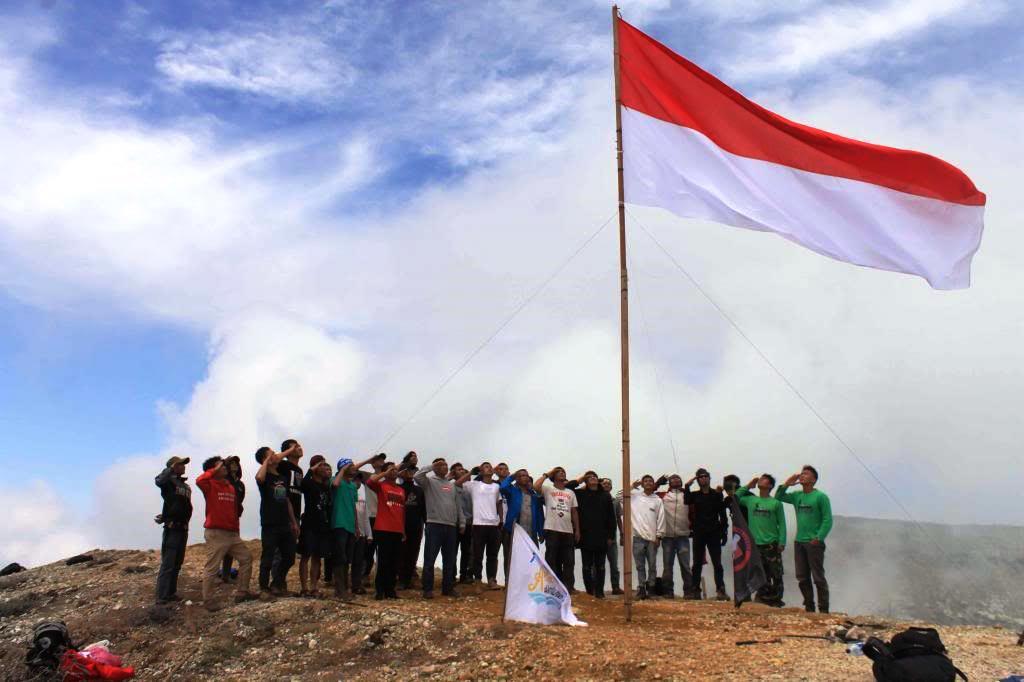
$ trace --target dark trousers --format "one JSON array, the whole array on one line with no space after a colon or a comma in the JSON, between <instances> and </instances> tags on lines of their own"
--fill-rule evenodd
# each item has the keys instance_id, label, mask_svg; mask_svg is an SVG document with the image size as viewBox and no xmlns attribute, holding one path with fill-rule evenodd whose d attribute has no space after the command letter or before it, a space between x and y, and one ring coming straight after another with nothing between
<instances>
[{"instance_id":1,"label":"dark trousers","mask_svg":"<svg viewBox=\"0 0 1024 682\"><path fill-rule=\"evenodd\" d=\"M829 588L825 575L824 566L825 544L821 542L814 544L798 542L794 544L795 568L796 577L803 597L805 609L814 612L815 605L814 588L817 592L819 612L825 613L829 611Z\"/></svg>"},{"instance_id":2,"label":"dark trousers","mask_svg":"<svg viewBox=\"0 0 1024 682\"><path fill-rule=\"evenodd\" d=\"M605 562L607 554L607 548L595 549L581 548L582 568L583 580L589 594L603 595L606 575L605 568Z\"/></svg>"},{"instance_id":3,"label":"dark trousers","mask_svg":"<svg viewBox=\"0 0 1024 682\"><path fill-rule=\"evenodd\" d=\"M367 543L364 551L363 568L363 576L368 578L373 568L374 562L374 558L376 551L376 538L367 541ZM370 529L374 528L376 516L371 516L369 520Z\"/></svg>"},{"instance_id":4,"label":"dark trousers","mask_svg":"<svg viewBox=\"0 0 1024 682\"><path fill-rule=\"evenodd\" d=\"M422 520L416 519L411 522L407 522L405 528L406 538L401 547L398 570L398 582L407 588L415 576L416 570L416 562L419 556L424 530Z\"/></svg>"},{"instance_id":5,"label":"dark trousers","mask_svg":"<svg viewBox=\"0 0 1024 682\"><path fill-rule=\"evenodd\" d=\"M369 540L364 536L360 536L354 540L351 557L351 568L350 575L352 579L352 590L362 590L366 574L364 570L366 558L368 553Z\"/></svg>"},{"instance_id":6,"label":"dark trousers","mask_svg":"<svg viewBox=\"0 0 1024 682\"><path fill-rule=\"evenodd\" d=\"M701 588L701 578L705 555L705 550L710 558L714 569L714 575L716 590L725 592L724 571L721 558L721 534L717 532L708 532L694 531L693 536L693 557L692 578L693 590L698 593Z\"/></svg>"},{"instance_id":7,"label":"dark trousers","mask_svg":"<svg viewBox=\"0 0 1024 682\"><path fill-rule=\"evenodd\" d=\"M287 573L294 564L296 551L296 538L289 527L261 527L261 540L262 548L258 580L260 589L266 590L272 587L286 590L286 584ZM275 553L279 553L279 558L275 562Z\"/></svg>"},{"instance_id":8,"label":"dark trousers","mask_svg":"<svg viewBox=\"0 0 1024 682\"><path fill-rule=\"evenodd\" d=\"M617 542L608 545L606 552L606 557L609 565L611 584L613 589L618 589L620 586L620 572L618 563L619 549Z\"/></svg>"},{"instance_id":9,"label":"dark trousers","mask_svg":"<svg viewBox=\"0 0 1024 682\"><path fill-rule=\"evenodd\" d=\"M757 592L757 600L770 605L781 606L783 595L783 571L782 554L777 545L757 545L767 581Z\"/></svg>"},{"instance_id":10,"label":"dark trousers","mask_svg":"<svg viewBox=\"0 0 1024 682\"><path fill-rule=\"evenodd\" d=\"M508 584L511 555L511 550L513 534L505 529L503 524L501 528L501 546L503 561L504 576L506 585Z\"/></svg>"},{"instance_id":11,"label":"dark trousers","mask_svg":"<svg viewBox=\"0 0 1024 682\"><path fill-rule=\"evenodd\" d=\"M354 534L344 528L334 528L332 532L334 540L332 552L333 565L337 567L352 564L356 539Z\"/></svg>"},{"instance_id":12,"label":"dark trousers","mask_svg":"<svg viewBox=\"0 0 1024 682\"><path fill-rule=\"evenodd\" d=\"M545 560L558 578L568 590L572 591L574 587L575 555L573 534L547 530L545 534Z\"/></svg>"},{"instance_id":13,"label":"dark trousers","mask_svg":"<svg viewBox=\"0 0 1024 682\"><path fill-rule=\"evenodd\" d=\"M402 541L400 533L387 531L375 531L374 539L377 555L377 569L375 579L376 594L388 596L393 596L395 592L399 555Z\"/></svg>"},{"instance_id":14,"label":"dark trousers","mask_svg":"<svg viewBox=\"0 0 1024 682\"><path fill-rule=\"evenodd\" d=\"M156 599L165 600L176 594L178 577L185 556L188 534L188 528L164 528L162 536L161 551L161 560L156 589Z\"/></svg>"},{"instance_id":15,"label":"dark trousers","mask_svg":"<svg viewBox=\"0 0 1024 682\"><path fill-rule=\"evenodd\" d=\"M498 552L501 540L500 527L496 525L474 525L472 532L472 549L473 557L472 574L476 580L482 580L484 556L486 551L486 568L488 581L496 581L498 566Z\"/></svg>"},{"instance_id":16,"label":"dark trousers","mask_svg":"<svg viewBox=\"0 0 1024 682\"><path fill-rule=\"evenodd\" d=\"M459 578L463 581L467 581L472 579L472 531L473 527L471 523L466 526L464 533L459 536L458 545L459 555Z\"/></svg>"},{"instance_id":17,"label":"dark trousers","mask_svg":"<svg viewBox=\"0 0 1024 682\"><path fill-rule=\"evenodd\" d=\"M230 579L230 573L233 561L233 558L230 553L225 555L222 561L221 574L222 579L226 582Z\"/></svg>"},{"instance_id":18,"label":"dark trousers","mask_svg":"<svg viewBox=\"0 0 1024 682\"><path fill-rule=\"evenodd\" d=\"M456 527L438 523L427 523L425 529L425 539L424 562L421 582L424 593L433 591L435 577L434 568L438 553L441 553L442 569L442 594L450 594L454 588L456 577L456 556L458 544L458 532Z\"/></svg>"}]
</instances>

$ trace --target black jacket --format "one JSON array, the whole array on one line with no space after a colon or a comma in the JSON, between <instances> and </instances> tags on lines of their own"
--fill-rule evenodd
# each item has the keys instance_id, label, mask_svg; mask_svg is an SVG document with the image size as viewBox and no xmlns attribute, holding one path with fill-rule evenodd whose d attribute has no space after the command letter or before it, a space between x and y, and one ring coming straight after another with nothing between
<instances>
[{"instance_id":1,"label":"black jacket","mask_svg":"<svg viewBox=\"0 0 1024 682\"><path fill-rule=\"evenodd\" d=\"M694 492L687 488L684 493L684 503L694 505L693 532L698 533L725 536L728 530L728 520L726 512L727 507L723 494L712 488L706 494L698 490Z\"/></svg>"},{"instance_id":2,"label":"black jacket","mask_svg":"<svg viewBox=\"0 0 1024 682\"><path fill-rule=\"evenodd\" d=\"M175 475L169 466L155 477L155 483L160 490L163 499L162 516L165 524L170 523L187 525L191 517L193 509L191 502L191 489L187 482L182 477Z\"/></svg>"},{"instance_id":3,"label":"black jacket","mask_svg":"<svg viewBox=\"0 0 1024 682\"><path fill-rule=\"evenodd\" d=\"M601 489L592 491L582 486L576 488L575 492L577 500L581 535L579 546L583 549L594 551L605 550L608 545L608 540L614 540L616 532L616 519L612 497L609 493Z\"/></svg>"}]
</instances>

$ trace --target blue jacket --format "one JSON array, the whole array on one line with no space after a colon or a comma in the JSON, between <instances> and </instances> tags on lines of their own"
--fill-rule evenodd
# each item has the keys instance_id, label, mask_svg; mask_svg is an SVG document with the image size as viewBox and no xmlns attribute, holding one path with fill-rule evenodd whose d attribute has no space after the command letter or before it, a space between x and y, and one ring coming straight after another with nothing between
<instances>
[{"instance_id":1,"label":"blue jacket","mask_svg":"<svg viewBox=\"0 0 1024 682\"><path fill-rule=\"evenodd\" d=\"M507 501L507 510L503 527L505 531L510 533L514 531L514 526L518 519L523 501L523 492L515 483L513 475L509 475L499 483L499 491ZM539 541L543 539L544 533L544 497L531 488L530 495L532 508L532 531Z\"/></svg>"}]
</instances>

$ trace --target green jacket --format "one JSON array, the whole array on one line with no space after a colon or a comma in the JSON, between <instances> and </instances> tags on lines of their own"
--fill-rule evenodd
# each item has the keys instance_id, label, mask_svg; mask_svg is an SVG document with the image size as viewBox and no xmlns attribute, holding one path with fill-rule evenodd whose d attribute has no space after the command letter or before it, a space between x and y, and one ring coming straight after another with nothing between
<instances>
[{"instance_id":1,"label":"green jacket","mask_svg":"<svg viewBox=\"0 0 1024 682\"><path fill-rule=\"evenodd\" d=\"M830 501L827 495L819 490L815 489L808 493L802 491L792 492L786 492L787 485L780 485L774 495L777 500L794 505L797 521L797 533L794 541L806 543L816 539L823 542L830 531L833 524Z\"/></svg>"},{"instance_id":2,"label":"green jacket","mask_svg":"<svg viewBox=\"0 0 1024 682\"><path fill-rule=\"evenodd\" d=\"M735 494L738 503L747 509L748 526L756 545L785 545L787 538L785 515L782 503L773 497L763 498L753 493L749 489L739 488Z\"/></svg>"}]
</instances>

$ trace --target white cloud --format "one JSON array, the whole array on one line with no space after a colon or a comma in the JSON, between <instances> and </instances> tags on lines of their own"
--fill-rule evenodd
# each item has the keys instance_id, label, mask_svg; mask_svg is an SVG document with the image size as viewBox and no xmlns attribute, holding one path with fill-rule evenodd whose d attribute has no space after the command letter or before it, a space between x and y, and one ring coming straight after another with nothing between
<instances>
[{"instance_id":1,"label":"white cloud","mask_svg":"<svg viewBox=\"0 0 1024 682\"><path fill-rule=\"evenodd\" d=\"M356 79L356 70L319 36L283 24L273 29L231 30L175 36L164 41L155 64L174 87L204 87L232 90L291 103L308 105L339 99Z\"/></svg>"},{"instance_id":2,"label":"white cloud","mask_svg":"<svg viewBox=\"0 0 1024 682\"><path fill-rule=\"evenodd\" d=\"M761 75L792 74L815 68L825 62L842 57L861 57L879 46L915 37L925 30L944 22L956 21L962 26L993 21L1003 13L1004 5L1000 2L975 3L964 0L888 0L880 5L866 5L862 3L827 4L780 24L766 32L762 30L749 32L743 42L745 56L730 64L729 69L734 76L750 78Z\"/></svg>"},{"instance_id":3,"label":"white cloud","mask_svg":"<svg viewBox=\"0 0 1024 682\"><path fill-rule=\"evenodd\" d=\"M4 524L0 524L0 567L14 561L27 566L38 565L77 554L95 546L95 537L90 528L81 523L75 511L67 508L60 494L47 481L33 480L21 487L10 487L0 490L0 494L7 507Z\"/></svg>"}]
</instances>

